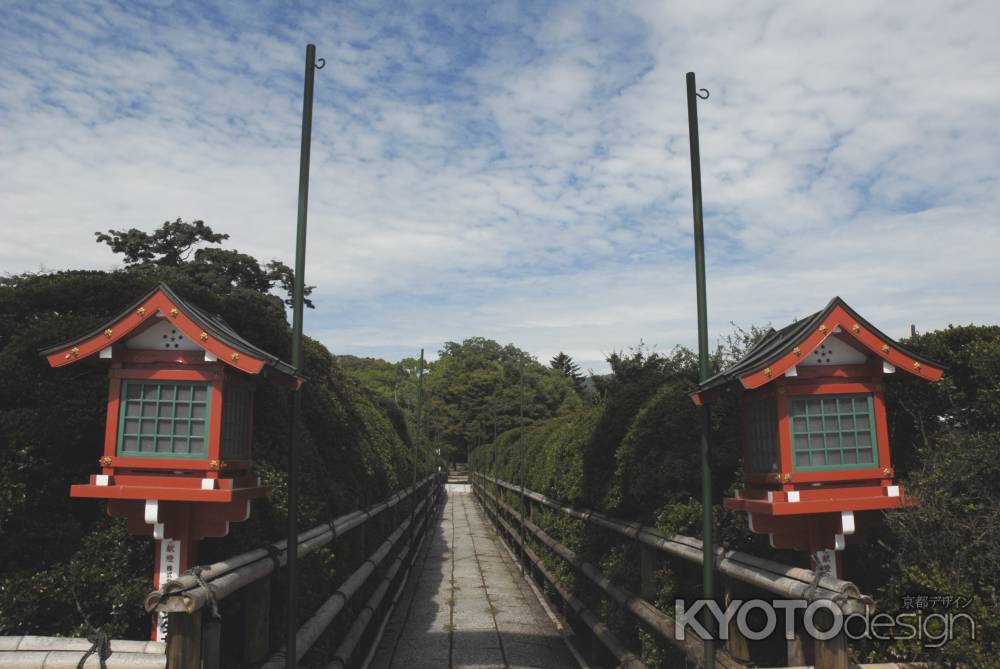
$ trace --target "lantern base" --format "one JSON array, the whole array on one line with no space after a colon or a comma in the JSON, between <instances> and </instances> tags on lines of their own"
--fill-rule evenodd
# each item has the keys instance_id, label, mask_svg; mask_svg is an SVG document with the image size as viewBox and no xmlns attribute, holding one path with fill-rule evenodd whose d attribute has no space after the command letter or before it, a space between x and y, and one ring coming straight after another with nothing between
<instances>
[{"instance_id":1,"label":"lantern base","mask_svg":"<svg viewBox=\"0 0 1000 669\"><path fill-rule=\"evenodd\" d=\"M233 478L216 478L186 475L117 473L106 475L91 475L89 483L72 485L70 492L71 497L117 500L159 500L179 502L226 503L240 502L267 495L268 489L260 484L259 478L252 476L244 476Z\"/></svg>"},{"instance_id":2,"label":"lantern base","mask_svg":"<svg viewBox=\"0 0 1000 669\"><path fill-rule=\"evenodd\" d=\"M854 485L785 485L782 490L752 487L737 492L737 497L723 499L725 508L763 516L794 516L808 514L839 513L845 511L866 511L916 506L916 500L905 495L903 486L884 481L880 484L865 483Z\"/></svg>"},{"instance_id":3,"label":"lantern base","mask_svg":"<svg viewBox=\"0 0 1000 669\"><path fill-rule=\"evenodd\" d=\"M749 529L756 534L768 534L771 547L799 551L808 555L815 562L819 553L827 554L827 562L831 559L828 551L841 551L849 544L860 543L869 530L879 526L881 519L878 510L916 506L916 499L905 496L902 486L884 480L879 484L808 486L795 489L796 485L785 485L783 490L751 488L738 492L736 497L724 499L724 506L729 509L747 512Z\"/></svg>"}]
</instances>

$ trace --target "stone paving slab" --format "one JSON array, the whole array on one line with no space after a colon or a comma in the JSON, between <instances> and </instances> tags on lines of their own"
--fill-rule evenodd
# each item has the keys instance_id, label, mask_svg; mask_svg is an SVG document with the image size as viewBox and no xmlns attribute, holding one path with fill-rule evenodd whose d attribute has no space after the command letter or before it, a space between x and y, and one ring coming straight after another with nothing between
<instances>
[{"instance_id":1,"label":"stone paving slab","mask_svg":"<svg viewBox=\"0 0 1000 669\"><path fill-rule=\"evenodd\" d=\"M486 520L468 485L448 484L447 497L439 524L427 538L412 577L391 619L371 665L373 669L492 668L579 669L559 631L542 607Z\"/></svg>"}]
</instances>

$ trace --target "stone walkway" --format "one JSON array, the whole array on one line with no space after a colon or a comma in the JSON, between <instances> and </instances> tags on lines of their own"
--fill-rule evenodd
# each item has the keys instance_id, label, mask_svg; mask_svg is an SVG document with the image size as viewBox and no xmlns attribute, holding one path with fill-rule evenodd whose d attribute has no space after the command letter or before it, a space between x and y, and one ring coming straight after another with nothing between
<instances>
[{"instance_id":1,"label":"stone walkway","mask_svg":"<svg viewBox=\"0 0 1000 669\"><path fill-rule=\"evenodd\" d=\"M446 502L436 531L427 537L406 592L393 614L372 664L373 669L532 667L548 669L575 669L579 668L557 629L484 517L483 512L467 485L448 485Z\"/></svg>"}]
</instances>

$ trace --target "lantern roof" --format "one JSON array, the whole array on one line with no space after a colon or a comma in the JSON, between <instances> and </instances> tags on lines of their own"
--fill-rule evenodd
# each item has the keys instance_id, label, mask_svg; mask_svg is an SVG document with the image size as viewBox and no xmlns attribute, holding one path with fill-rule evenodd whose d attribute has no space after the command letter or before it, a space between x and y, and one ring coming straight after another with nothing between
<instances>
[{"instance_id":1,"label":"lantern roof","mask_svg":"<svg viewBox=\"0 0 1000 669\"><path fill-rule=\"evenodd\" d=\"M803 319L792 323L778 330L771 329L749 349L744 357L726 369L702 382L693 395L695 402L700 403L702 394L738 381L744 389L750 390L761 387L782 376L791 368L806 361L808 355L828 338L836 334L842 335L841 339L857 349L868 353L893 367L931 381L939 381L945 369L944 365L919 354L887 336L861 316L839 297L834 297L825 308Z\"/></svg>"},{"instance_id":2,"label":"lantern roof","mask_svg":"<svg viewBox=\"0 0 1000 669\"><path fill-rule=\"evenodd\" d=\"M249 342L240 335L219 315L211 314L179 296L165 283L159 283L130 306L92 332L71 340L39 351L53 367L62 367L99 353L117 342L129 339L150 328L149 323L167 321L186 336L189 342L204 350L208 359L209 354L221 362L247 373L259 374L269 369L299 380L294 367Z\"/></svg>"}]
</instances>

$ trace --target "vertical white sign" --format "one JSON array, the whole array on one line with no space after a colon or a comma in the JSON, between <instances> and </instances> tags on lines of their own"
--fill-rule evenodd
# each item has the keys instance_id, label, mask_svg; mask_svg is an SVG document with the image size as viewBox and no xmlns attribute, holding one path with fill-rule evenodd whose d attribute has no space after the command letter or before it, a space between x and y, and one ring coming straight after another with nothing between
<instances>
[{"instance_id":1,"label":"vertical white sign","mask_svg":"<svg viewBox=\"0 0 1000 669\"><path fill-rule=\"evenodd\" d=\"M179 568L181 557L181 540L164 539L159 542L160 546L158 581L157 586L161 587L179 576ZM156 641L166 641L167 635L168 614L162 612L157 615L156 636Z\"/></svg>"}]
</instances>

